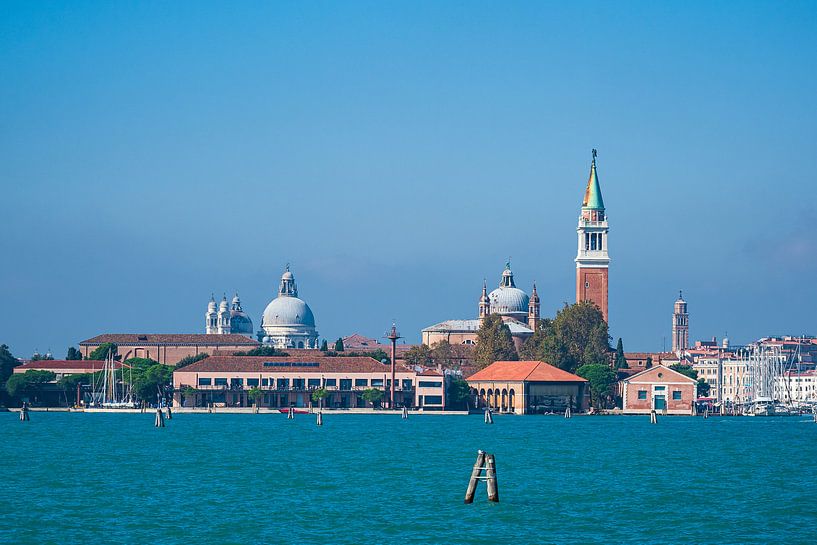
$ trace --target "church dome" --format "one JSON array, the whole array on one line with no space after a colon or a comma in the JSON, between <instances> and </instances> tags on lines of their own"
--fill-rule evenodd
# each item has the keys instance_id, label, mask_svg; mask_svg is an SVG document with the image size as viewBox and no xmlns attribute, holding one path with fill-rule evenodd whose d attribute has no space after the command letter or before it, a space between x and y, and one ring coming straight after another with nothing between
<instances>
[{"instance_id":1,"label":"church dome","mask_svg":"<svg viewBox=\"0 0 817 545\"><path fill-rule=\"evenodd\" d=\"M297 297L282 295L269 303L263 314L263 327L274 326L297 325L315 327L314 315L309 307L304 301Z\"/></svg>"},{"instance_id":2,"label":"church dome","mask_svg":"<svg viewBox=\"0 0 817 545\"><path fill-rule=\"evenodd\" d=\"M508 263L503 271L499 287L489 294L490 308L491 314L505 315L524 319L528 315L529 297L523 290L515 287L513 274Z\"/></svg>"},{"instance_id":3,"label":"church dome","mask_svg":"<svg viewBox=\"0 0 817 545\"><path fill-rule=\"evenodd\" d=\"M527 315L529 302L529 296L521 289L514 287L499 287L491 292L489 296L491 312L498 314L506 314L521 313Z\"/></svg>"}]
</instances>

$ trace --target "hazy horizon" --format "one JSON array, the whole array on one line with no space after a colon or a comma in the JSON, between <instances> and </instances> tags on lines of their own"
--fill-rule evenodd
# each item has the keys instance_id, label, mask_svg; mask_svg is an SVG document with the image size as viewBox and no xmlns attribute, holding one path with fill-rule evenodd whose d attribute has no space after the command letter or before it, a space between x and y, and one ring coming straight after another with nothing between
<instances>
[{"instance_id":1,"label":"hazy horizon","mask_svg":"<svg viewBox=\"0 0 817 545\"><path fill-rule=\"evenodd\" d=\"M728 336L740 344L771 334L815 334L817 247L812 224L817 194L813 160L817 135L817 76L813 70L817 8L812 2L630 3L352 3L160 3L9 2L0 16L0 170L7 223L0 240L2 297L8 307L0 319L1 339L20 358L37 350L63 358L67 347L102 333L203 333L208 297L238 292L256 330L288 262L321 335L330 340L356 332L380 338L395 319L407 342L420 342L420 329L451 318L475 318L483 278L494 288L510 255L517 285L529 293L535 280L545 317L575 299L576 226L593 148L599 149L598 171L610 225L610 332L631 352L669 348L672 306L680 289L689 303L691 340Z\"/></svg>"}]
</instances>

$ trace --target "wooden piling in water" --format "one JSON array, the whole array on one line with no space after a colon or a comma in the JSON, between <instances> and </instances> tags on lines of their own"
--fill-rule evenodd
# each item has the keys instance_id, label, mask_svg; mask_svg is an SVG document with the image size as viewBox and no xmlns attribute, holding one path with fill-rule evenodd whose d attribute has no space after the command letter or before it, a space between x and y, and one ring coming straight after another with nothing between
<instances>
[{"instance_id":1,"label":"wooden piling in water","mask_svg":"<svg viewBox=\"0 0 817 545\"><path fill-rule=\"evenodd\" d=\"M479 449L476 461L474 465L465 496L465 503L468 504L473 503L473 501L477 485L482 473L485 459L485 453Z\"/></svg>"},{"instance_id":2,"label":"wooden piling in water","mask_svg":"<svg viewBox=\"0 0 817 545\"><path fill-rule=\"evenodd\" d=\"M569 405L565 410L564 418L569 419L572 417L572 413L571 408Z\"/></svg>"},{"instance_id":3,"label":"wooden piling in water","mask_svg":"<svg viewBox=\"0 0 817 545\"><path fill-rule=\"evenodd\" d=\"M650 413L650 421L652 424L656 424L657 422L657 414L654 408Z\"/></svg>"},{"instance_id":4,"label":"wooden piling in water","mask_svg":"<svg viewBox=\"0 0 817 545\"><path fill-rule=\"evenodd\" d=\"M322 426L323 424L322 412L320 410L317 414L317 418L316 420L317 426Z\"/></svg>"},{"instance_id":5,"label":"wooden piling in water","mask_svg":"<svg viewBox=\"0 0 817 545\"><path fill-rule=\"evenodd\" d=\"M294 419L294 408L290 407L289 409L287 418L290 419Z\"/></svg>"},{"instance_id":6,"label":"wooden piling in water","mask_svg":"<svg viewBox=\"0 0 817 545\"><path fill-rule=\"evenodd\" d=\"M493 421L492 412L490 408L486 408L484 416L484 422L487 424L493 424Z\"/></svg>"},{"instance_id":7,"label":"wooden piling in water","mask_svg":"<svg viewBox=\"0 0 817 545\"><path fill-rule=\"evenodd\" d=\"M172 419L172 414L171 407L169 406L166 408L167 414L166 416L168 420Z\"/></svg>"},{"instance_id":8,"label":"wooden piling in water","mask_svg":"<svg viewBox=\"0 0 817 545\"><path fill-rule=\"evenodd\" d=\"M164 416L163 412L162 412L161 408L157 407L156 412L155 423L155 427L165 427Z\"/></svg>"},{"instance_id":9,"label":"wooden piling in water","mask_svg":"<svg viewBox=\"0 0 817 545\"><path fill-rule=\"evenodd\" d=\"M403 407L402 412L402 419L408 419L408 411L407 407Z\"/></svg>"},{"instance_id":10,"label":"wooden piling in water","mask_svg":"<svg viewBox=\"0 0 817 545\"><path fill-rule=\"evenodd\" d=\"M486 474L487 484L488 500L491 502L499 502L499 496L496 472L495 457L493 454L487 454L485 458L486 462Z\"/></svg>"},{"instance_id":11,"label":"wooden piling in water","mask_svg":"<svg viewBox=\"0 0 817 545\"><path fill-rule=\"evenodd\" d=\"M29 410L26 402L25 401L22 405L20 413L20 421L29 421L30 419L29 414Z\"/></svg>"}]
</instances>

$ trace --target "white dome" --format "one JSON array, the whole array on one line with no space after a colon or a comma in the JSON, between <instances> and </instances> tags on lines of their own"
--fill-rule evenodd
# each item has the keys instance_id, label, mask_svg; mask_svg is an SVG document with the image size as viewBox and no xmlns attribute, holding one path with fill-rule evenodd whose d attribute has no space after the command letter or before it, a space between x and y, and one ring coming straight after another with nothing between
<instances>
[{"instance_id":1,"label":"white dome","mask_svg":"<svg viewBox=\"0 0 817 545\"><path fill-rule=\"evenodd\" d=\"M315 327L314 315L308 305L302 300L296 297L288 296L280 296L269 303L263 314L263 327L270 326L285 326L290 325Z\"/></svg>"},{"instance_id":2,"label":"white dome","mask_svg":"<svg viewBox=\"0 0 817 545\"><path fill-rule=\"evenodd\" d=\"M491 314L509 315L518 314L516 313L527 315L529 302L529 296L522 290L515 287L503 287L493 290L489 295Z\"/></svg>"}]
</instances>

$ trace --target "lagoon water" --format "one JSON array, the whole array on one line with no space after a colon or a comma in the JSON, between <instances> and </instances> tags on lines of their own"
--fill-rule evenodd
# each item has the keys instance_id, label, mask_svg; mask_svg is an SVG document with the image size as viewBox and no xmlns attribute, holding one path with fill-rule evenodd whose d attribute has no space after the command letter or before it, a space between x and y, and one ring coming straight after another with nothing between
<instances>
[{"instance_id":1,"label":"lagoon water","mask_svg":"<svg viewBox=\"0 0 817 545\"><path fill-rule=\"evenodd\" d=\"M316 427L314 416L227 414L176 414L164 429L153 428L153 414L33 413L29 422L20 422L16 413L0 413L0 456L2 460L0 542L17 544L68 543L179 544L228 543L808 543L817 542L817 425L808 418L717 418L665 417L650 426L648 417L495 417L495 425L484 425L481 416L447 416L325 415L323 427ZM472 506L462 503L471 468L479 448L496 454L501 503L488 504L483 483Z\"/></svg>"}]
</instances>

